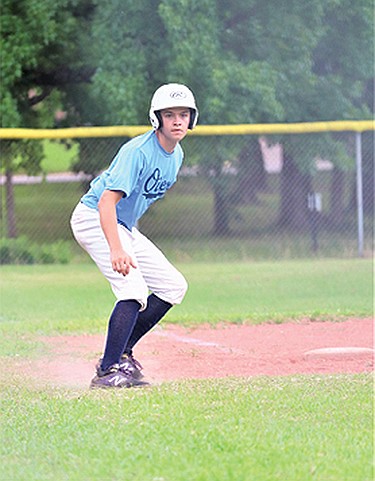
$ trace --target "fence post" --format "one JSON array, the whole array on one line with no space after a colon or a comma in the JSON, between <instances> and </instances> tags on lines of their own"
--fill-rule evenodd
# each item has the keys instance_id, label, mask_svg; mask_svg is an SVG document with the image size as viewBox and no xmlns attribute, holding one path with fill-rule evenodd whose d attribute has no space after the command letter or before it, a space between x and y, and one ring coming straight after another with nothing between
<instances>
[{"instance_id":1,"label":"fence post","mask_svg":"<svg viewBox=\"0 0 375 481\"><path fill-rule=\"evenodd\" d=\"M363 200L363 193L362 170L362 153L361 136L361 132L356 132L356 186L357 214L358 236L358 253L359 257L363 257L364 245L364 231Z\"/></svg>"}]
</instances>

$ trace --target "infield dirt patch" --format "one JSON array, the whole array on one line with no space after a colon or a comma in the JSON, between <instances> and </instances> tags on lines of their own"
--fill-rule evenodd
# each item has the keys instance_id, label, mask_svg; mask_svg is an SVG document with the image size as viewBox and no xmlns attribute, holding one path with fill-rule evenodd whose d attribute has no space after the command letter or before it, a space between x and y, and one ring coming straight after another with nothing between
<instances>
[{"instance_id":1,"label":"infield dirt patch","mask_svg":"<svg viewBox=\"0 0 375 481\"><path fill-rule=\"evenodd\" d=\"M279 324L241 325L225 324L214 327L204 326L188 328L172 325L160 325L142 339L136 347L134 355L142 363L146 380L153 384L182 379L213 378L231 376L277 376L315 373L319 374L372 372L374 363L374 354L373 319L351 319L341 322L298 322ZM16 363L24 375L33 378L37 385L47 385L59 387L87 388L94 373L94 366L102 352L105 339L104 335L85 335L46 337L40 338L48 347L49 354L36 360L23 360Z\"/></svg>"}]
</instances>

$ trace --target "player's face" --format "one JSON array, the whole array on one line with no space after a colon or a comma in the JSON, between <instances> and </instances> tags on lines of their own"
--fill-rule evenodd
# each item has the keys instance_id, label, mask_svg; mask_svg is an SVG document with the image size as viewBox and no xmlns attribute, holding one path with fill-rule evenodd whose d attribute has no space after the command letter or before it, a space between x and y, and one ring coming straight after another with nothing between
<instances>
[{"instance_id":1,"label":"player's face","mask_svg":"<svg viewBox=\"0 0 375 481\"><path fill-rule=\"evenodd\" d=\"M165 109L161 111L162 121L162 128L157 132L160 132L159 138L164 148L163 141L167 144L169 148L167 150L173 149L177 143L184 138L187 132L190 120L190 110L187 108L174 107L169 109Z\"/></svg>"}]
</instances>

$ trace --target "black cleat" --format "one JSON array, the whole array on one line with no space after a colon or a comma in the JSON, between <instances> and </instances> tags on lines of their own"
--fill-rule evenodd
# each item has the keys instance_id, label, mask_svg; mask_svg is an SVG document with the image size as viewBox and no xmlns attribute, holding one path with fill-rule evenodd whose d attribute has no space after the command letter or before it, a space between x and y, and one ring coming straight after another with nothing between
<instances>
[{"instance_id":1,"label":"black cleat","mask_svg":"<svg viewBox=\"0 0 375 481\"><path fill-rule=\"evenodd\" d=\"M107 369L108 370L103 371L100 366L97 366L97 372L95 377L91 380L90 388L122 388L141 387L149 384L134 378L128 371L121 370L119 365L116 364Z\"/></svg>"}]
</instances>

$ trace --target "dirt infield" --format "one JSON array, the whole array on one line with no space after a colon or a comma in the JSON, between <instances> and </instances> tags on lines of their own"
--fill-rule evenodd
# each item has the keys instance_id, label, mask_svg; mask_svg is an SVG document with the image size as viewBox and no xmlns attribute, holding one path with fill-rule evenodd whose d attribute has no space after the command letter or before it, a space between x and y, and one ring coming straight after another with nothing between
<instances>
[{"instance_id":1,"label":"dirt infield","mask_svg":"<svg viewBox=\"0 0 375 481\"><path fill-rule=\"evenodd\" d=\"M373 371L374 355L373 319L350 319L342 322L297 322L281 324L241 325L221 325L216 327L204 326L189 329L173 325L158 327L142 339L135 349L135 356L142 362L146 379L154 384L182 379L213 378L231 376L278 376L314 373L324 374L337 373L357 373ZM34 378L36 384L58 387L87 388L94 371L94 366L102 351L104 340L104 335L84 335L80 336L67 336L45 337L40 339L48 348L48 354L39 359L19 362L23 374Z\"/></svg>"}]
</instances>

